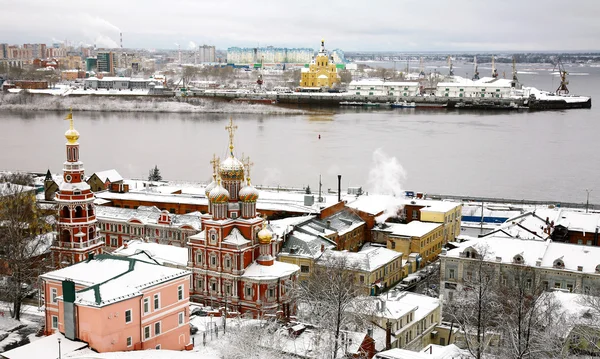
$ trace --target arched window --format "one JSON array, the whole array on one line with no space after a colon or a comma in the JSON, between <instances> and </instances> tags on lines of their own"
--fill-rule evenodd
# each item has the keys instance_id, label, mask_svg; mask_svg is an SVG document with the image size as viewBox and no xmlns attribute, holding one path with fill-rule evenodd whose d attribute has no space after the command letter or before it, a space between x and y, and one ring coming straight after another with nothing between
<instances>
[{"instance_id":1,"label":"arched window","mask_svg":"<svg viewBox=\"0 0 600 359\"><path fill-rule=\"evenodd\" d=\"M94 228L92 227L88 229L88 240L90 240L94 238L95 238Z\"/></svg>"},{"instance_id":2,"label":"arched window","mask_svg":"<svg viewBox=\"0 0 600 359\"><path fill-rule=\"evenodd\" d=\"M65 242L70 242L71 240L71 236L69 231L68 230L64 230L62 233L62 241Z\"/></svg>"},{"instance_id":3,"label":"arched window","mask_svg":"<svg viewBox=\"0 0 600 359\"><path fill-rule=\"evenodd\" d=\"M83 216L83 210L81 206L77 206L75 209L75 218L82 218Z\"/></svg>"},{"instance_id":4,"label":"arched window","mask_svg":"<svg viewBox=\"0 0 600 359\"><path fill-rule=\"evenodd\" d=\"M554 261L553 266L555 268L560 268L560 269L564 268L564 264L563 260L559 258Z\"/></svg>"},{"instance_id":5,"label":"arched window","mask_svg":"<svg viewBox=\"0 0 600 359\"><path fill-rule=\"evenodd\" d=\"M90 205L89 203L88 208L88 216L93 216L94 214L94 209L91 203Z\"/></svg>"},{"instance_id":6,"label":"arched window","mask_svg":"<svg viewBox=\"0 0 600 359\"><path fill-rule=\"evenodd\" d=\"M66 206L64 206L62 210L62 217L65 218L70 218L70 211L68 207Z\"/></svg>"}]
</instances>

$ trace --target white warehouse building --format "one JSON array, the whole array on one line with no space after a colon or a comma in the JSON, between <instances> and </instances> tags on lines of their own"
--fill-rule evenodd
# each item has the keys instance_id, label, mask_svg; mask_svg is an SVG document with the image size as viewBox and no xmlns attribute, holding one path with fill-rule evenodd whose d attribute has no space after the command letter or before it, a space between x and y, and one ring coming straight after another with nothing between
<instances>
[{"instance_id":1,"label":"white warehouse building","mask_svg":"<svg viewBox=\"0 0 600 359\"><path fill-rule=\"evenodd\" d=\"M348 93L363 96L395 96L397 97L414 96L418 95L419 91L419 82L393 82L378 80L359 80L359 81L351 81L348 87Z\"/></svg>"},{"instance_id":2,"label":"white warehouse building","mask_svg":"<svg viewBox=\"0 0 600 359\"><path fill-rule=\"evenodd\" d=\"M487 77L475 81L465 78L455 77L456 82L441 82L437 84L435 95L440 97L493 98L500 98L511 97L515 95L515 89L513 86L513 81L510 79L502 79Z\"/></svg>"}]
</instances>

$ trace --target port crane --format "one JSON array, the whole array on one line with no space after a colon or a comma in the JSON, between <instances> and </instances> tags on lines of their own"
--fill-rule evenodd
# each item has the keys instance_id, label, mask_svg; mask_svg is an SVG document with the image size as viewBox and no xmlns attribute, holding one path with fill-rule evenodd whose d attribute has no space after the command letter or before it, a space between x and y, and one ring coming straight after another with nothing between
<instances>
[{"instance_id":1,"label":"port crane","mask_svg":"<svg viewBox=\"0 0 600 359\"><path fill-rule=\"evenodd\" d=\"M452 64L452 60L451 56L448 56L448 60L446 61L448 61L449 71L449 76L454 76L453 66Z\"/></svg>"},{"instance_id":2,"label":"port crane","mask_svg":"<svg viewBox=\"0 0 600 359\"><path fill-rule=\"evenodd\" d=\"M556 91L556 94L560 95L564 95L569 94L569 91L567 86L570 82L566 79L568 74L559 58L556 67L558 68L560 77L560 82L559 86Z\"/></svg>"},{"instance_id":3,"label":"port crane","mask_svg":"<svg viewBox=\"0 0 600 359\"><path fill-rule=\"evenodd\" d=\"M499 75L498 74L495 64L495 58L492 54L492 77L494 78L498 78Z\"/></svg>"},{"instance_id":4,"label":"port crane","mask_svg":"<svg viewBox=\"0 0 600 359\"><path fill-rule=\"evenodd\" d=\"M475 80L479 80L480 78L478 70L477 58L475 55L474 60L474 74L472 79Z\"/></svg>"}]
</instances>

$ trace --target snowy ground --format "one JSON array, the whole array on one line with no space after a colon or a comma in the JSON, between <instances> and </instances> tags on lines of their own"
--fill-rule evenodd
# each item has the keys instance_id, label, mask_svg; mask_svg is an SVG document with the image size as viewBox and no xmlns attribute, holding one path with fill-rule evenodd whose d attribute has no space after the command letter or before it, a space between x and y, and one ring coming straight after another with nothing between
<instances>
[{"instance_id":1,"label":"snowy ground","mask_svg":"<svg viewBox=\"0 0 600 359\"><path fill-rule=\"evenodd\" d=\"M293 115L306 113L306 111L285 108L271 105L240 103L232 103L199 98L183 99L173 98L126 98L91 96L82 96L78 97L70 96L34 95L22 93L0 94L0 109L7 110L60 111L66 111L71 108L78 111L104 111L127 112L155 112L178 113L232 113L279 114L289 114ZM56 89L57 94L64 90Z\"/></svg>"},{"instance_id":2,"label":"snowy ground","mask_svg":"<svg viewBox=\"0 0 600 359\"><path fill-rule=\"evenodd\" d=\"M0 353L21 345L40 339L34 335L38 332L42 325L44 320L44 313L39 311L37 307L25 305L23 311L20 322L11 318L10 317L9 304L4 302L0 302Z\"/></svg>"}]
</instances>

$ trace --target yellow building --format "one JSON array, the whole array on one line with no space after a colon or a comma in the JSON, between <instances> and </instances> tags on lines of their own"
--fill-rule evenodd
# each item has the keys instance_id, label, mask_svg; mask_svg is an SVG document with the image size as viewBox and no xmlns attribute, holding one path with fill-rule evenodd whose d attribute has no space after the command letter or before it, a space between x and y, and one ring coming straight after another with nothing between
<instances>
[{"instance_id":1,"label":"yellow building","mask_svg":"<svg viewBox=\"0 0 600 359\"><path fill-rule=\"evenodd\" d=\"M312 88L316 89L327 88L331 88L339 82L336 66L333 62L333 59L328 56L328 53L324 46L324 40L322 40L320 50L316 57L312 61L308 68L302 68L300 87L303 88Z\"/></svg>"},{"instance_id":2,"label":"yellow building","mask_svg":"<svg viewBox=\"0 0 600 359\"><path fill-rule=\"evenodd\" d=\"M444 243L455 241L456 237L460 235L461 227L462 204L448 201L420 201L428 204L428 205L420 209L420 220L423 222L443 223L443 233Z\"/></svg>"},{"instance_id":3,"label":"yellow building","mask_svg":"<svg viewBox=\"0 0 600 359\"><path fill-rule=\"evenodd\" d=\"M416 253L420 256L419 267L436 260L442 249L444 228L442 224L436 223L429 223L417 221L412 221L408 224L386 223L384 227L380 225L372 229L373 241L379 243L386 243L386 248L402 253L405 260L409 259L409 254Z\"/></svg>"}]
</instances>

